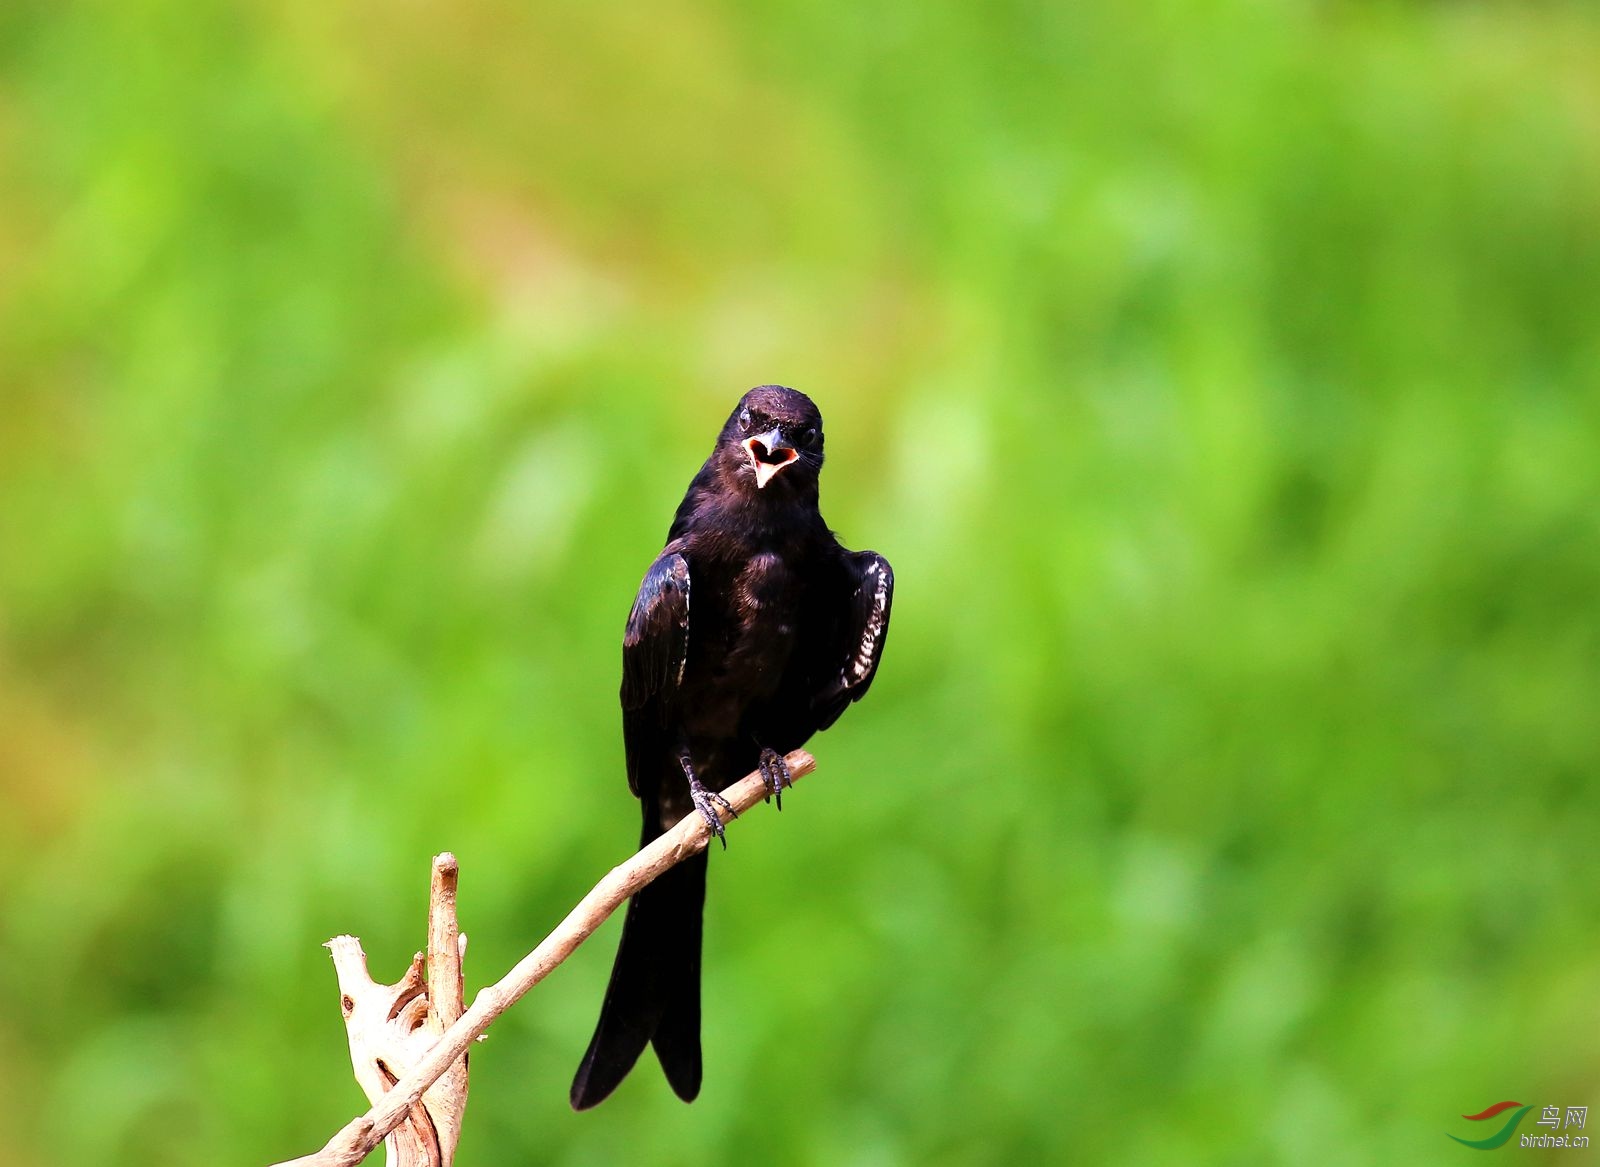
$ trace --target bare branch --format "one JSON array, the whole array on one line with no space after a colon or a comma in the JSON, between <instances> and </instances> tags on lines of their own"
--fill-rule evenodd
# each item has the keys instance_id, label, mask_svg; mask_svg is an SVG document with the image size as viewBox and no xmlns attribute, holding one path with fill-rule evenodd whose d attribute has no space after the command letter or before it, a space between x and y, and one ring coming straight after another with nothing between
<instances>
[{"instance_id":1,"label":"bare branch","mask_svg":"<svg viewBox=\"0 0 1600 1167\"><path fill-rule=\"evenodd\" d=\"M428 1008L426 1023L431 1047L464 1013L464 985L462 969L467 937L460 932L456 912L456 896L459 868L454 855L446 851L434 858L430 899L427 970L428 988ZM468 1058L464 1053L423 1093L422 1103L436 1131L439 1156L437 1167L451 1167L459 1138L468 1090Z\"/></svg>"},{"instance_id":2,"label":"bare branch","mask_svg":"<svg viewBox=\"0 0 1600 1167\"><path fill-rule=\"evenodd\" d=\"M461 966L464 940L459 931L455 901L458 867L454 856L446 852L434 858L430 893L428 955L418 952L398 983L379 984L372 979L358 938L340 935L327 943L334 961L354 1075L371 1103L376 1104L427 1055L450 1024L458 1020L463 1011ZM401 1122L386 1137L386 1158L391 1167L451 1167L467 1098L467 1058L463 1055L409 1107Z\"/></svg>"},{"instance_id":3,"label":"bare branch","mask_svg":"<svg viewBox=\"0 0 1600 1167\"><path fill-rule=\"evenodd\" d=\"M433 1084L464 1055L470 1046L499 1016L568 957L586 939L633 894L680 861L705 849L711 833L700 815L691 813L659 838L610 871L534 950L517 963L501 980L479 991L470 1008L453 1022L400 1080L378 1098L369 1112L346 1125L319 1151L273 1167L355 1167L406 1117ZM725 823L761 801L766 793L759 772L753 772L722 792L734 811L723 815ZM796 781L815 770L815 759L804 750L795 750L786 759L792 778ZM337 947L334 952L343 993L346 975L356 972L352 955L349 968L339 964ZM360 976L366 977L365 956L359 962ZM453 915L454 881L452 876L450 901ZM430 926L430 952L435 938ZM351 939L356 954L361 948ZM412 966L421 977L417 961Z\"/></svg>"}]
</instances>

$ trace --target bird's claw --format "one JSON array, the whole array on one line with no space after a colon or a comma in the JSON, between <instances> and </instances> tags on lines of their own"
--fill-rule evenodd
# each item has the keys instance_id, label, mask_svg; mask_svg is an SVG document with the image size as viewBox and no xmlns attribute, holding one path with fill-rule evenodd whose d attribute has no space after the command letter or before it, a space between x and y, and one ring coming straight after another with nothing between
<instances>
[{"instance_id":1,"label":"bird's claw","mask_svg":"<svg viewBox=\"0 0 1600 1167\"><path fill-rule=\"evenodd\" d=\"M792 776L784 756L769 748L763 748L759 756L758 767L768 799L776 798L776 807L781 812L781 792L784 787L792 785Z\"/></svg>"},{"instance_id":2,"label":"bird's claw","mask_svg":"<svg viewBox=\"0 0 1600 1167\"><path fill-rule=\"evenodd\" d=\"M726 812L729 819L736 818L737 814L730 803L719 793L710 790L695 780L690 783L691 798L695 807L706 822L711 833L721 841L723 849L727 848L724 823L715 807L719 805Z\"/></svg>"}]
</instances>

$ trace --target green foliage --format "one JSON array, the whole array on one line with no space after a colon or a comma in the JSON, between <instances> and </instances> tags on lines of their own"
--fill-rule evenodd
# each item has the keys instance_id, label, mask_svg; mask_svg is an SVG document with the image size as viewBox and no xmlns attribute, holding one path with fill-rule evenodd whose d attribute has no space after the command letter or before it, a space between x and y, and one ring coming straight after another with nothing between
<instances>
[{"instance_id":1,"label":"green foliage","mask_svg":"<svg viewBox=\"0 0 1600 1167\"><path fill-rule=\"evenodd\" d=\"M598 1112L574 1117L564 1099L610 964L610 930L513 1011L476 1054L462 1163L1379 1163L1432 1161L1463 1114L1503 1098L1581 1105L1596 1099L1600 633L1600 23L1586 4L684 4L644 11L593 5L11 1L0 14L0 1083L25 1166L261 1162L312 1149L357 1109L322 938L353 930L390 977L420 943L429 855L460 854L470 989L501 975L633 841L615 704L620 626L637 580L728 405L750 384L781 380L814 394L830 422L824 509L846 542L888 554L900 586L887 660L871 697L814 745L822 768L777 814L749 815L714 860L706 959L706 1093L686 1109L647 1066Z\"/></svg>"}]
</instances>

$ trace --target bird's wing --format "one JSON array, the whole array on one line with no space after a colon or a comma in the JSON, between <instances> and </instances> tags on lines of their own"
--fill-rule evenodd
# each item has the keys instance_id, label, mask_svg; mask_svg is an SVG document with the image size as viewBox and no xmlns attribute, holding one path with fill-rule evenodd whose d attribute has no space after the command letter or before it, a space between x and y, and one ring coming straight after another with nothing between
<instances>
[{"instance_id":1,"label":"bird's wing","mask_svg":"<svg viewBox=\"0 0 1600 1167\"><path fill-rule=\"evenodd\" d=\"M649 566L629 615L624 639L621 696L630 787L636 795L641 794L640 758L648 748L644 738L660 731L660 702L675 693L682 680L687 657L690 620L690 577L688 563L672 543Z\"/></svg>"},{"instance_id":2,"label":"bird's wing","mask_svg":"<svg viewBox=\"0 0 1600 1167\"><path fill-rule=\"evenodd\" d=\"M876 673L888 631L894 582L889 562L875 552L865 551L844 555L847 585L852 584L843 610L834 657L813 696L812 707L817 730L827 729L837 719L848 704L861 698L868 690Z\"/></svg>"}]
</instances>

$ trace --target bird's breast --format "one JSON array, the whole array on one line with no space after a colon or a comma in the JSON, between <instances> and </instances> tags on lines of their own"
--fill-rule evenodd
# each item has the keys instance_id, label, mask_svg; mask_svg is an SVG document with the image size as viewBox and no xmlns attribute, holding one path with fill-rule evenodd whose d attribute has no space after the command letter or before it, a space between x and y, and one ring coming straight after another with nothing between
<instances>
[{"instance_id":1,"label":"bird's breast","mask_svg":"<svg viewBox=\"0 0 1600 1167\"><path fill-rule=\"evenodd\" d=\"M768 697L778 689L795 648L804 583L777 552L762 551L729 565L719 587L696 592L703 602L692 619L700 621L691 635L692 708L724 718ZM707 590L717 597L715 613L707 611Z\"/></svg>"},{"instance_id":2,"label":"bird's breast","mask_svg":"<svg viewBox=\"0 0 1600 1167\"><path fill-rule=\"evenodd\" d=\"M740 623L752 630L763 630L774 633L790 631L790 621L797 597L797 581L781 556L774 552L764 552L751 557L740 573L734 590L736 613Z\"/></svg>"}]
</instances>

